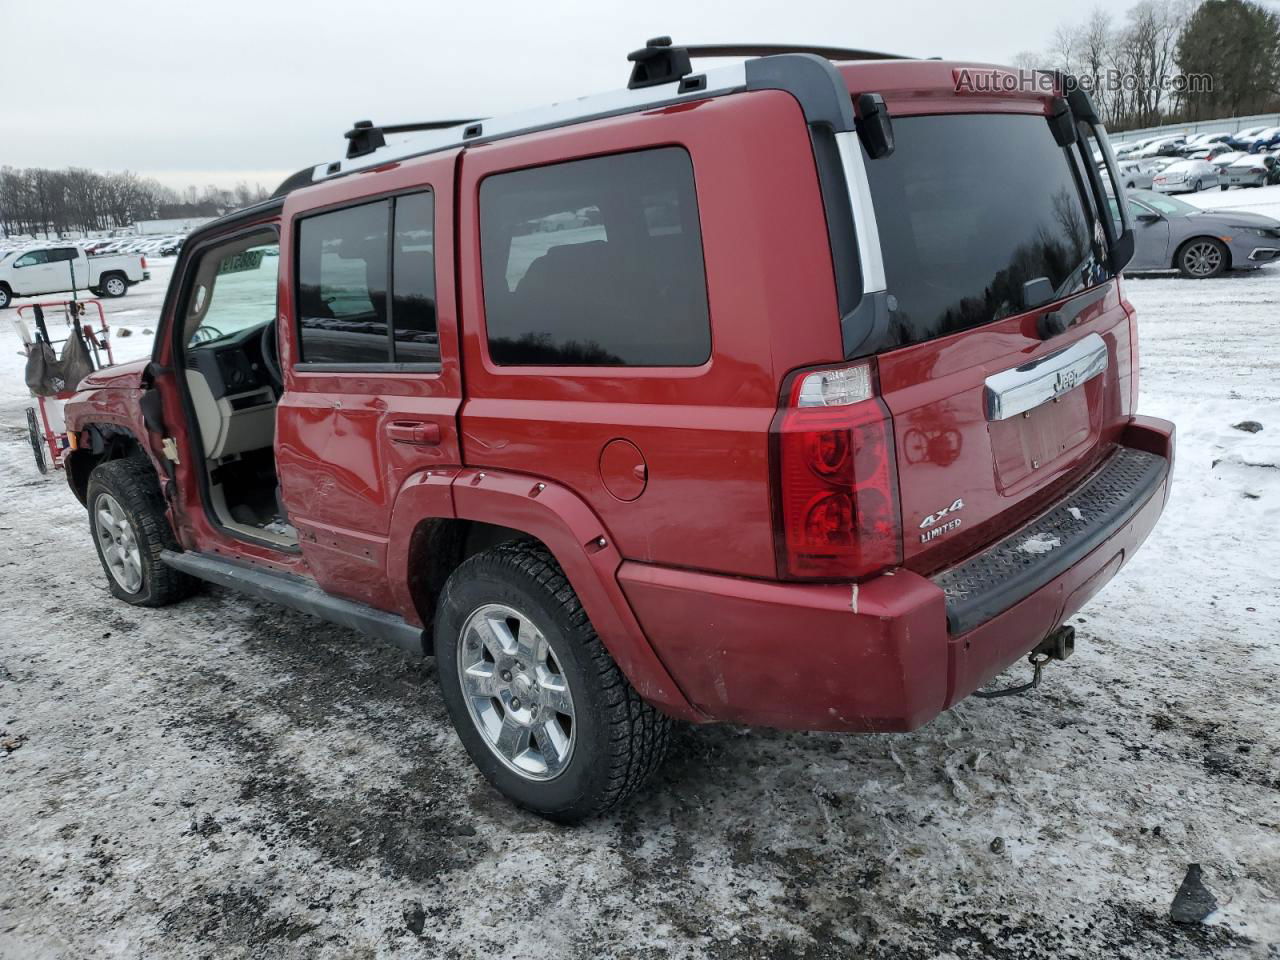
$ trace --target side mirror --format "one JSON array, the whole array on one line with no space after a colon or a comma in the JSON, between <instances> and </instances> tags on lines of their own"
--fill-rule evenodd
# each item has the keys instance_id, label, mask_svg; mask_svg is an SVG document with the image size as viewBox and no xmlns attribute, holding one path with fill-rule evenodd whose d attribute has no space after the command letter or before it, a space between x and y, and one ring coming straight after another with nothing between
<instances>
[{"instance_id":1,"label":"side mirror","mask_svg":"<svg viewBox=\"0 0 1280 960\"><path fill-rule=\"evenodd\" d=\"M1143 223L1155 223L1160 221L1164 218L1158 214L1150 212L1136 214L1136 220Z\"/></svg>"}]
</instances>

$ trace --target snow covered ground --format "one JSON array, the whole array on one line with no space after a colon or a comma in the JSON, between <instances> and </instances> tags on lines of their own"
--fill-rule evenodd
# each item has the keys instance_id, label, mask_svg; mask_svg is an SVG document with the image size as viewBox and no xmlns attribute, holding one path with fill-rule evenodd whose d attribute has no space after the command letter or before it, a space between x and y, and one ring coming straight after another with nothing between
<instances>
[{"instance_id":1,"label":"snow covered ground","mask_svg":"<svg viewBox=\"0 0 1280 960\"><path fill-rule=\"evenodd\" d=\"M657 782L614 816L580 829L558 828L511 809L474 771L449 728L430 662L367 646L345 630L215 589L168 610L142 611L111 600L88 538L87 519L58 476L38 476L26 445L18 342L4 320L0 350L0 957L696 957L1063 958L1280 957L1280 478L1280 268L1215 280L1128 279L1124 287L1142 315L1142 411L1179 424L1174 496L1148 545L1077 619L1077 656L1048 669L1041 689L1029 697L966 702L914 735L846 737L721 728L682 731ZM157 264L151 281L111 307L137 336L118 341L125 355L145 354L169 265ZM1170 923L1169 904L1189 864L1198 863L1221 908L1201 927ZM1203 205L1280 203L1280 190L1201 195ZM1249 419L1265 426L1255 435L1231 427Z\"/></svg>"}]
</instances>

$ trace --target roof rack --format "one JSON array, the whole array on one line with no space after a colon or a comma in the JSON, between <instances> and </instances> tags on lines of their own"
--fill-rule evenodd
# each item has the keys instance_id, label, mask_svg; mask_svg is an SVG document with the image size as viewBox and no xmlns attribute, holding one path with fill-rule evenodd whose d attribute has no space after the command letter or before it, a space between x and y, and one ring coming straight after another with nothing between
<instances>
[{"instance_id":1,"label":"roof rack","mask_svg":"<svg viewBox=\"0 0 1280 960\"><path fill-rule=\"evenodd\" d=\"M445 120L378 126L367 120L359 121L344 135L349 142L345 158L298 171L279 186L273 196L282 196L295 189L392 160L401 160L441 150L554 128L652 106L746 90L799 84L797 96L804 100L811 94L823 102L822 111L853 115L845 97L832 97L831 79L837 76L830 61L877 61L914 59L899 54L833 46L797 44L712 44L675 46L669 36L650 38L645 47L627 54L633 68L626 89L557 103L521 113L481 120ZM691 59L744 58L744 63L716 66L694 74ZM404 141L389 147L386 136L405 133Z\"/></svg>"}]
</instances>

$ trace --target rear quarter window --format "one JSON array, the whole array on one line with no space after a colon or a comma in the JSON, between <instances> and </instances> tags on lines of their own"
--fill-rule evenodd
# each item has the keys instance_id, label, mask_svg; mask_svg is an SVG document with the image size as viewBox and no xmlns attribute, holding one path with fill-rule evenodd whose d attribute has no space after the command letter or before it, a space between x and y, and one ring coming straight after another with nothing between
<instances>
[{"instance_id":1,"label":"rear quarter window","mask_svg":"<svg viewBox=\"0 0 1280 960\"><path fill-rule=\"evenodd\" d=\"M692 163L685 149L670 147L586 159L492 175L480 184L480 217L485 311L490 357L504 365L697 366L709 359L711 339L702 248Z\"/></svg>"},{"instance_id":2,"label":"rear quarter window","mask_svg":"<svg viewBox=\"0 0 1280 960\"><path fill-rule=\"evenodd\" d=\"M1045 277L1059 299L1106 279L1104 235L1092 208L1076 157L1056 143L1044 117L1027 115L941 115L894 118L895 153L866 162L883 254L891 315L891 344L899 346L948 335L1024 311L1039 304L1024 302L1024 283Z\"/></svg>"}]
</instances>

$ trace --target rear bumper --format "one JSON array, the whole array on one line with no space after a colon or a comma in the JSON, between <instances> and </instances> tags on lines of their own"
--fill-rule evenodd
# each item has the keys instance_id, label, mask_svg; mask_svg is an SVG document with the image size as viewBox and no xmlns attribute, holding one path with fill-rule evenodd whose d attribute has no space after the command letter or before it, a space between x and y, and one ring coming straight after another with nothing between
<instances>
[{"instance_id":1,"label":"rear bumper","mask_svg":"<svg viewBox=\"0 0 1280 960\"><path fill-rule=\"evenodd\" d=\"M720 721L782 728L839 731L906 731L923 725L1018 660L1106 584L1151 532L1167 500L1174 450L1173 424L1148 418L1135 418L1124 434L1123 446L1161 459L1154 482L1139 480L1077 545L1049 557L1033 578L1011 586L998 610L989 598L979 617L956 618L956 602L938 582L901 569L862 584L798 584L747 580L626 562L617 571L621 585L651 644L688 699L711 718ZM1006 541L1018 540L1059 510L1065 512L1098 476L1096 472Z\"/></svg>"}]
</instances>

